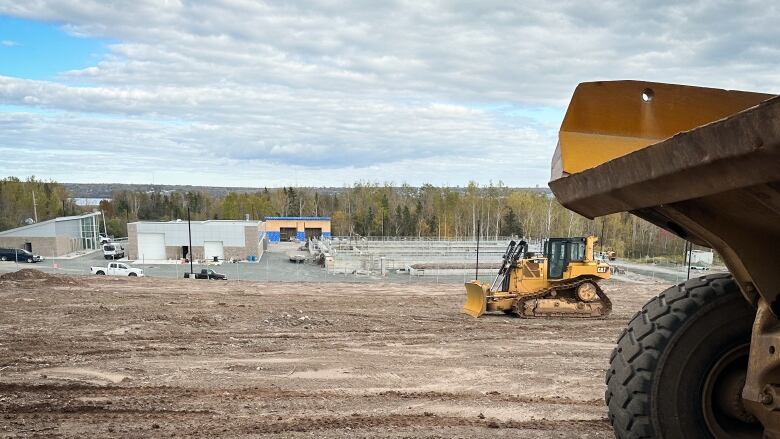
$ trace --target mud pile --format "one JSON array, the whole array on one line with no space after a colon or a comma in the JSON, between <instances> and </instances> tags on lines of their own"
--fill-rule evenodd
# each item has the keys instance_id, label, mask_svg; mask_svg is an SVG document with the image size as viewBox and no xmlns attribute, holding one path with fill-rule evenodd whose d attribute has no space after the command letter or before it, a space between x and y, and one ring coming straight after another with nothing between
<instances>
[{"instance_id":1,"label":"mud pile","mask_svg":"<svg viewBox=\"0 0 780 439\"><path fill-rule=\"evenodd\" d=\"M29 283L37 285L77 285L78 281L72 277L49 274L39 270L30 268L25 268L15 272L11 272L0 275L0 281L12 281L24 283Z\"/></svg>"},{"instance_id":2,"label":"mud pile","mask_svg":"<svg viewBox=\"0 0 780 439\"><path fill-rule=\"evenodd\" d=\"M37 280L46 280L52 277L52 276L39 270L33 269L29 269L25 268L14 272L7 273L0 275L0 280L12 280L16 281Z\"/></svg>"}]
</instances>

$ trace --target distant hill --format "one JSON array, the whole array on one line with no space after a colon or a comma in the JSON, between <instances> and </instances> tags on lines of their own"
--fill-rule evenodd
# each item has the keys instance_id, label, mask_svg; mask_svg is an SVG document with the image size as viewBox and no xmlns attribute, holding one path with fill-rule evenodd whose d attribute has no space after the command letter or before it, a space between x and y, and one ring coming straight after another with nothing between
<instances>
[{"instance_id":1,"label":"distant hill","mask_svg":"<svg viewBox=\"0 0 780 439\"><path fill-rule=\"evenodd\" d=\"M143 184L99 183L94 184L86 183L61 183L74 197L83 198L110 198L113 191L161 192L206 192L213 196L222 197L231 192L241 193L262 191L264 187L229 187L207 186ZM309 189L315 190L321 194L341 194L346 188L341 187L318 187ZM552 192L546 187L537 187L535 188L513 188L548 194ZM452 187L451 190L463 191L466 187ZM272 190L277 188L270 187L267 189Z\"/></svg>"}]
</instances>

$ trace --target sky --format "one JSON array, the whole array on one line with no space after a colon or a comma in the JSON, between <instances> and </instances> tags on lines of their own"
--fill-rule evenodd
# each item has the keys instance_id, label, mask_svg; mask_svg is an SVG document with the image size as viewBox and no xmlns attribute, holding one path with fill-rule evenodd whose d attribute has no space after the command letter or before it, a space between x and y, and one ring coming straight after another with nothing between
<instances>
[{"instance_id":1,"label":"sky","mask_svg":"<svg viewBox=\"0 0 780 439\"><path fill-rule=\"evenodd\" d=\"M773 2L549 1L289 1L223 0L213 1L139 0L124 3L101 0L0 0L0 176L36 177L64 182L185 184L223 186L344 186L356 181L463 186L472 180L482 184L502 182L510 186L545 186L550 176L550 162L568 101L577 83L598 80L635 79L774 93L780 92L780 7Z\"/></svg>"}]
</instances>

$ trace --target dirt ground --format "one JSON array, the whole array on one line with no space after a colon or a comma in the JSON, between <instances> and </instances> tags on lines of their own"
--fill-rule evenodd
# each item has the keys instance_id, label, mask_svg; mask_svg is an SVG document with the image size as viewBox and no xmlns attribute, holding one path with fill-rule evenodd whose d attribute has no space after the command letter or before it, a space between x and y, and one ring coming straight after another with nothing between
<instances>
[{"instance_id":1,"label":"dirt ground","mask_svg":"<svg viewBox=\"0 0 780 439\"><path fill-rule=\"evenodd\" d=\"M623 325L646 300L660 292L665 286L607 282L602 285L614 304L613 314L604 320L522 319L496 315L475 319L459 313L463 295L462 285L267 283L50 276L41 273L0 281L0 437L54 436L61 437L140 437L222 436L231 437L442 437L613 438L603 402L604 374L610 351Z\"/></svg>"}]
</instances>

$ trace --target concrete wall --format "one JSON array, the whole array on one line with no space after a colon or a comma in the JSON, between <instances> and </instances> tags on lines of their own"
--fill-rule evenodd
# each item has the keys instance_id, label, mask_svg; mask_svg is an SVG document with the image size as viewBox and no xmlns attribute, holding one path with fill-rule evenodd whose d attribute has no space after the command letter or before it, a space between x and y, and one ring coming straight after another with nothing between
<instances>
[{"instance_id":1,"label":"concrete wall","mask_svg":"<svg viewBox=\"0 0 780 439\"><path fill-rule=\"evenodd\" d=\"M247 247L224 247L224 255L226 260L232 259L245 260L250 253ZM252 252L252 254L256 254L256 252Z\"/></svg>"},{"instance_id":2,"label":"concrete wall","mask_svg":"<svg viewBox=\"0 0 780 439\"><path fill-rule=\"evenodd\" d=\"M182 259L187 255L183 255L181 246L165 246L166 256L167 259ZM192 251L195 260L203 259L204 250L204 246L194 246Z\"/></svg>"},{"instance_id":3,"label":"concrete wall","mask_svg":"<svg viewBox=\"0 0 780 439\"><path fill-rule=\"evenodd\" d=\"M126 250L128 259L136 259L138 254L138 242L137 227L137 223L127 223L128 237L128 242Z\"/></svg>"},{"instance_id":4,"label":"concrete wall","mask_svg":"<svg viewBox=\"0 0 780 439\"><path fill-rule=\"evenodd\" d=\"M166 259L173 260L177 260L182 259L187 255L182 255L182 250L181 246L166 246L165 251ZM193 246L193 251L192 251L195 260L199 260L203 259L204 247L202 246ZM127 254L128 252L128 259L133 260L141 261L140 257L137 253L137 245L134 249L132 253L131 252L128 245Z\"/></svg>"},{"instance_id":5,"label":"concrete wall","mask_svg":"<svg viewBox=\"0 0 780 439\"><path fill-rule=\"evenodd\" d=\"M257 256L258 261L262 255L263 250L259 240L260 236L260 233L256 227L245 227L245 242L244 255L240 258L244 259L248 256ZM227 249L225 247L225 257L228 258Z\"/></svg>"},{"instance_id":6,"label":"concrete wall","mask_svg":"<svg viewBox=\"0 0 780 439\"><path fill-rule=\"evenodd\" d=\"M50 257L63 255L69 253L69 237L59 237L60 245L58 245L58 237L8 237L4 236L0 238L0 247L5 248L18 248L23 249L27 242L32 243L32 253Z\"/></svg>"},{"instance_id":7,"label":"concrete wall","mask_svg":"<svg viewBox=\"0 0 780 439\"><path fill-rule=\"evenodd\" d=\"M72 237L68 235L57 235L56 238L56 244L59 255L63 255L74 252L79 250L83 250L83 242L81 238Z\"/></svg>"},{"instance_id":8,"label":"concrete wall","mask_svg":"<svg viewBox=\"0 0 780 439\"><path fill-rule=\"evenodd\" d=\"M245 260L250 254L247 247L231 247L223 246L224 254L226 260L233 259ZM181 246L165 246L166 258L172 260L181 259L183 258ZM204 260L204 246L193 246L192 255L193 253L194 260ZM128 259L137 259L137 255L131 255Z\"/></svg>"}]
</instances>

